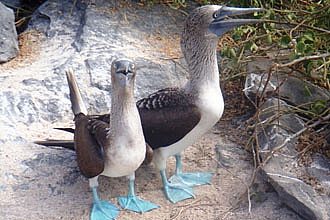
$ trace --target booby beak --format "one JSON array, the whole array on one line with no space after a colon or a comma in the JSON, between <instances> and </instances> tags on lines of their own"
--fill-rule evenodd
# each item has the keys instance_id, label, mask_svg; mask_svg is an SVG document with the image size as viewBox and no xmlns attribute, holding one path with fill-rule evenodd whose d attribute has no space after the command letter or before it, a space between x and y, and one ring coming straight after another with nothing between
<instances>
[{"instance_id":1,"label":"booby beak","mask_svg":"<svg viewBox=\"0 0 330 220\"><path fill-rule=\"evenodd\" d=\"M240 26L246 24L250 24L262 22L262 20L258 19L246 19L232 18L232 16L235 16L249 14L256 12L261 12L265 11L265 9L259 8L239 8L223 6L212 15L214 19L209 26L210 31L218 36L220 36L227 32L235 27Z\"/></svg>"}]
</instances>

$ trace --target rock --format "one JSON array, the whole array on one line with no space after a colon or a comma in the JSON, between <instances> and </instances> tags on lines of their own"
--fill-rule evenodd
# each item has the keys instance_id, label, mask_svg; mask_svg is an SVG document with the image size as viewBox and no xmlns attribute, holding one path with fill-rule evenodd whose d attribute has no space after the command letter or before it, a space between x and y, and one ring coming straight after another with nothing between
<instances>
[{"instance_id":1,"label":"rock","mask_svg":"<svg viewBox=\"0 0 330 220\"><path fill-rule=\"evenodd\" d=\"M271 163L267 164L264 170L270 182L277 192L283 202L287 205L302 217L307 220L313 220L315 219L320 220L329 219L329 205L330 205L328 196L320 196L313 188L294 176L294 174L289 172L282 172L286 169L292 168L289 166L291 161L287 163L283 163L282 167L276 167ZM282 157L276 164L282 164L283 162ZM274 161L274 159L271 160Z\"/></svg>"},{"instance_id":2,"label":"rock","mask_svg":"<svg viewBox=\"0 0 330 220\"><path fill-rule=\"evenodd\" d=\"M321 194L318 192L311 186L302 181L300 177L304 172L304 168L298 167L295 157L297 153L294 149L294 144L290 143L282 149L276 152L268 162L262 169L263 173L266 175L267 179L275 189L284 203L305 219L316 219L318 220L329 219L330 215L329 208L330 200L328 195ZM275 136L273 133L272 137L276 136L277 138L282 137L282 140L287 138L278 133Z\"/></svg>"},{"instance_id":3,"label":"rock","mask_svg":"<svg viewBox=\"0 0 330 220\"><path fill-rule=\"evenodd\" d=\"M15 26L15 19L14 12L9 8L8 8L0 2L0 31L1 29L0 36L0 63L3 63L8 61L13 58L17 55L19 50L18 45L17 34Z\"/></svg>"},{"instance_id":4,"label":"rock","mask_svg":"<svg viewBox=\"0 0 330 220\"><path fill-rule=\"evenodd\" d=\"M32 16L28 29L25 33L27 47L19 63L12 62L8 65L0 66L1 73L0 80L1 85L0 98L1 102L0 109L0 123L23 124L20 128L25 132L24 126L38 127L42 124L68 122L72 120L72 114L65 74L65 70L72 68L75 73L85 101L90 113L108 113L110 106L110 64L116 57L127 57L132 59L137 63L138 71L135 94L138 99L152 92L165 87L179 85L185 82L187 76L179 45L179 39L184 19L181 13L175 10L168 10L167 6L157 4L151 7L143 6L133 2L112 2L99 0L92 4L76 1L74 6L72 1L66 1L54 0L43 3ZM6 130L2 136L7 135Z\"/></svg>"},{"instance_id":5,"label":"rock","mask_svg":"<svg viewBox=\"0 0 330 220\"><path fill-rule=\"evenodd\" d=\"M270 98L260 107L260 123L257 127L258 135L258 141L260 148L260 154L262 162L266 159L271 151L277 149L273 154L271 159L262 167L262 171L268 180L276 190L283 202L305 219L316 219L318 220L329 219L330 215L330 197L319 192L312 186L306 183L302 180L302 176L305 175L305 168L298 166L297 161L298 152L295 149L296 138L293 138L293 135L305 127L304 122L295 114L290 111L292 107L282 100L275 98ZM329 169L323 169L329 164L321 161L312 163L310 168L308 168L310 173L318 174L318 178L322 179L325 183L329 180L325 177L329 175ZM290 140L280 149L278 149L280 145L287 141ZM279 117L278 112L282 112Z\"/></svg>"},{"instance_id":6,"label":"rock","mask_svg":"<svg viewBox=\"0 0 330 220\"><path fill-rule=\"evenodd\" d=\"M326 102L330 100L330 91L319 87L307 81L301 80L303 78L300 73L294 72L290 76L285 72L279 72L275 74L268 78L269 69L272 65L272 61L266 58L256 59L254 62L249 62L248 66L248 70L249 74L246 79L244 91L246 96L252 101L254 102L256 97L260 98L263 91L264 93L264 97L269 97L274 96L274 93L279 93L281 99L285 100L295 106L298 106L307 103L311 103L320 100L322 100ZM281 87L278 89L279 85Z\"/></svg>"},{"instance_id":7,"label":"rock","mask_svg":"<svg viewBox=\"0 0 330 220\"><path fill-rule=\"evenodd\" d=\"M13 7L17 8L21 6L21 0L1 0L0 2L7 6L8 7Z\"/></svg>"},{"instance_id":8,"label":"rock","mask_svg":"<svg viewBox=\"0 0 330 220\"><path fill-rule=\"evenodd\" d=\"M266 96L273 93L276 89L277 87L278 86L271 81L269 81L265 75L250 73L246 78L244 89L244 93L249 100L254 103L256 102L256 98L260 98L262 93L264 92Z\"/></svg>"},{"instance_id":9,"label":"rock","mask_svg":"<svg viewBox=\"0 0 330 220\"><path fill-rule=\"evenodd\" d=\"M307 166L307 171L309 175L316 178L320 185L321 190L324 190L324 193L330 197L330 160L323 155L318 153L312 156L312 160L311 164Z\"/></svg>"}]
</instances>

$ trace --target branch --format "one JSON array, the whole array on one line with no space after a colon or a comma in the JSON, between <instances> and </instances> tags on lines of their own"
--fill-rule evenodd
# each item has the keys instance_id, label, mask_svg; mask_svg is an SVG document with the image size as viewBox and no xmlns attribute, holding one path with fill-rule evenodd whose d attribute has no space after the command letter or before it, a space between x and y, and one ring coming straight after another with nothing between
<instances>
[{"instance_id":1,"label":"branch","mask_svg":"<svg viewBox=\"0 0 330 220\"><path fill-rule=\"evenodd\" d=\"M324 54L308 56L303 57L299 58L287 63L283 64L275 64L276 67L280 67L280 68L292 66L303 61L309 60L313 60L323 58L330 57L330 53L324 53Z\"/></svg>"},{"instance_id":2,"label":"branch","mask_svg":"<svg viewBox=\"0 0 330 220\"><path fill-rule=\"evenodd\" d=\"M330 30L327 30L322 28L311 26L310 25L293 22L287 22L272 20L264 19L263 22L269 23L282 24L296 26L300 25L300 26L315 30L319 31L320 32L324 32L328 34L330 34Z\"/></svg>"}]
</instances>

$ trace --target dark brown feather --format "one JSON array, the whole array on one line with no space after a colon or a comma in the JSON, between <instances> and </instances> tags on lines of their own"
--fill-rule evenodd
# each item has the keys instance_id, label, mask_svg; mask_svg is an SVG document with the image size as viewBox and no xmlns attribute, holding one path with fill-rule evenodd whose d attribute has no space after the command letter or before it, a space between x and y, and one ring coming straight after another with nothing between
<instances>
[{"instance_id":1,"label":"dark brown feather","mask_svg":"<svg viewBox=\"0 0 330 220\"><path fill-rule=\"evenodd\" d=\"M74 136L75 148L77 155L77 161L81 172L85 177L90 178L94 177L98 175L103 172L104 168L104 156L102 147L96 142L94 135L90 132L89 127L90 119L85 115L81 113L75 116L75 134Z\"/></svg>"},{"instance_id":2,"label":"dark brown feather","mask_svg":"<svg viewBox=\"0 0 330 220\"><path fill-rule=\"evenodd\" d=\"M109 127L109 123L107 123L103 121L95 119L90 119L89 117L88 128L88 129L95 139L99 145L103 147L108 145L107 132L108 134Z\"/></svg>"},{"instance_id":3,"label":"dark brown feather","mask_svg":"<svg viewBox=\"0 0 330 220\"><path fill-rule=\"evenodd\" d=\"M193 97L179 89L174 88L158 90L157 92L150 95L146 98L139 100L137 103L142 123L145 138L147 143L154 149L168 146L180 140L197 125L201 118L201 114L196 105L194 104Z\"/></svg>"}]
</instances>

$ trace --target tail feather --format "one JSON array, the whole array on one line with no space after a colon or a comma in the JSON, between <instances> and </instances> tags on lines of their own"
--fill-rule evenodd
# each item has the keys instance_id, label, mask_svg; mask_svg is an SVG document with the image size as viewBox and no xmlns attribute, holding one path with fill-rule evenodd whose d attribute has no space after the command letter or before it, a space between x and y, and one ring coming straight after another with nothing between
<instances>
[{"instance_id":1,"label":"tail feather","mask_svg":"<svg viewBox=\"0 0 330 220\"><path fill-rule=\"evenodd\" d=\"M54 128L54 129L63 131L71 133L74 133L75 130L72 128L63 128L57 127L59 128Z\"/></svg>"},{"instance_id":2,"label":"tail feather","mask_svg":"<svg viewBox=\"0 0 330 220\"><path fill-rule=\"evenodd\" d=\"M78 86L72 69L69 69L66 73L68 83L70 92L70 98L72 106L72 110L74 114L74 115L78 115L80 113L87 115L87 109L84 103Z\"/></svg>"},{"instance_id":3,"label":"tail feather","mask_svg":"<svg viewBox=\"0 0 330 220\"><path fill-rule=\"evenodd\" d=\"M51 140L40 141L36 141L33 143L45 146L54 146L63 147L71 150L75 150L74 148L74 144L73 140L53 140L49 139Z\"/></svg>"}]
</instances>

